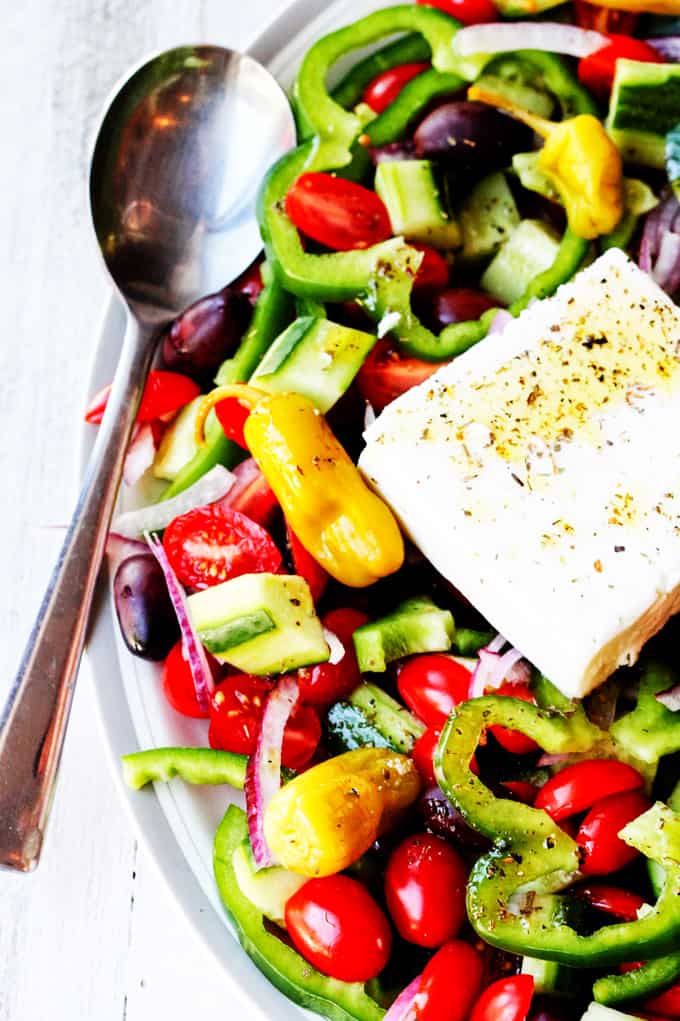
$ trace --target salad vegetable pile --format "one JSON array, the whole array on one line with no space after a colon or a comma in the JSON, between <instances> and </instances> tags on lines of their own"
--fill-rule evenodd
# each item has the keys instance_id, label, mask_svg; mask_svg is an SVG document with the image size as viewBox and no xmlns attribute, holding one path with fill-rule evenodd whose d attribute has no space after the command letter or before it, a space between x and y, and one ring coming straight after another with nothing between
<instances>
[{"instance_id":1,"label":"salad vegetable pile","mask_svg":"<svg viewBox=\"0 0 680 1021\"><path fill-rule=\"evenodd\" d=\"M338 1021L614 1021L621 1017L680 1020L680 690L677 672L677 622L660 611L638 664L622 668L582 699L569 698L508 642L405 537L401 521L358 466L363 430L390 404L472 347L504 344L504 329L611 248L622 249L669 297L680 291L680 3L676 0L572 0L420 0L378 11L315 42L303 60L291 95L300 143L273 167L261 187L258 212L265 253L239 280L188 308L165 333L139 409L124 476L131 485L147 473L168 483L158 502L118 515L109 538L116 611L130 653L163 663L158 680L174 711L206 721L205 747L137 751L123 758L124 778L134 788L180 776L190 784L227 784L245 793L245 811L230 804L215 836L214 869L219 892L244 948L269 979L295 1002ZM333 85L333 66L353 51L373 48ZM85 417L97 424L106 408L107 391L97 394ZM588 335L588 355L608 338Z\"/></svg>"}]
</instances>

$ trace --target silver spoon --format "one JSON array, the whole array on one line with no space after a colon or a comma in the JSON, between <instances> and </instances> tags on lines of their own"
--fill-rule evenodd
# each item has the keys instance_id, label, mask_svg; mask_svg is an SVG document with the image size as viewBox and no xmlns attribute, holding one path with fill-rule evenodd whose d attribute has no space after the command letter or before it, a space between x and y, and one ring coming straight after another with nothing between
<instances>
[{"instance_id":1,"label":"silver spoon","mask_svg":"<svg viewBox=\"0 0 680 1021\"><path fill-rule=\"evenodd\" d=\"M128 311L128 326L108 406L88 468L77 506L0 722L0 865L27 872L38 864L91 604L130 434L154 348L154 334L194 300L227 284L255 258L261 246L254 214L255 194L266 169L295 142L294 122L286 97L270 74L252 58L221 47L193 46L163 52L136 69L116 90L102 120L91 163L90 196L93 225L105 265Z\"/></svg>"}]
</instances>

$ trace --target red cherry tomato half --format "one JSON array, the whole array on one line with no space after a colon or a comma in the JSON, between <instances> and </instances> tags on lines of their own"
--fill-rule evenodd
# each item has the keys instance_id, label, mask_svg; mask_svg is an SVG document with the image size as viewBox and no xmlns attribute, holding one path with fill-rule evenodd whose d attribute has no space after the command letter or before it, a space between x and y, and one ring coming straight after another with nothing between
<instances>
[{"instance_id":1,"label":"red cherry tomato half","mask_svg":"<svg viewBox=\"0 0 680 1021\"><path fill-rule=\"evenodd\" d=\"M399 933L404 939L423 947L432 948L440 946L457 935L466 917L465 900L467 870L463 861L454 849L441 838L427 833L422 833L409 836L392 853L385 874L385 894L388 910Z\"/></svg>"},{"instance_id":2,"label":"red cherry tomato half","mask_svg":"<svg viewBox=\"0 0 680 1021\"><path fill-rule=\"evenodd\" d=\"M429 786L437 785L434 769L433 757L442 729L429 727L416 742L411 753L415 765L423 779Z\"/></svg>"},{"instance_id":3,"label":"red cherry tomato half","mask_svg":"<svg viewBox=\"0 0 680 1021\"><path fill-rule=\"evenodd\" d=\"M663 58L653 47L642 41L626 35L610 35L608 44L588 56L580 59L578 66L578 79L599 98L606 99L610 93L615 74L617 60L623 58L641 62L663 62Z\"/></svg>"},{"instance_id":4,"label":"red cherry tomato half","mask_svg":"<svg viewBox=\"0 0 680 1021\"><path fill-rule=\"evenodd\" d=\"M617 871L634 861L640 853L622 841L618 835L623 827L651 807L651 802L639 791L635 790L612 795L596 802L589 811L578 830L576 840L582 849L582 858L580 870L584 875L603 875Z\"/></svg>"},{"instance_id":5,"label":"red cherry tomato half","mask_svg":"<svg viewBox=\"0 0 680 1021\"><path fill-rule=\"evenodd\" d=\"M409 357L403 357L391 348L389 341L383 340L377 342L362 365L357 377L357 384L361 394L373 407L376 412L382 411L384 407L403 393L428 378L440 367L442 363L432 363Z\"/></svg>"},{"instance_id":6,"label":"red cherry tomato half","mask_svg":"<svg viewBox=\"0 0 680 1021\"><path fill-rule=\"evenodd\" d=\"M580 27L597 31L604 34L617 33L624 35L633 35L639 18L637 14L621 10L615 10L597 6L584 0L574 0L573 6L576 22Z\"/></svg>"},{"instance_id":7,"label":"red cherry tomato half","mask_svg":"<svg viewBox=\"0 0 680 1021\"><path fill-rule=\"evenodd\" d=\"M529 1011L533 994L534 979L529 975L515 975L510 977L500 979L494 982L484 990L474 1007L470 1016L470 1021L525 1021Z\"/></svg>"},{"instance_id":8,"label":"red cherry tomato half","mask_svg":"<svg viewBox=\"0 0 680 1021\"><path fill-rule=\"evenodd\" d=\"M366 88L363 94L363 101L377 113L384 111L396 98L408 82L422 73L430 67L430 63L407 63L390 69L381 73L372 80Z\"/></svg>"},{"instance_id":9,"label":"red cherry tomato half","mask_svg":"<svg viewBox=\"0 0 680 1021\"><path fill-rule=\"evenodd\" d=\"M617 760L587 760L567 766L544 784L535 800L535 807L544 809L554 820L558 821L588 809L601 799L615 794L638 789L644 786L643 777L632 767Z\"/></svg>"},{"instance_id":10,"label":"red cherry tomato half","mask_svg":"<svg viewBox=\"0 0 680 1021\"><path fill-rule=\"evenodd\" d=\"M250 413L250 409L246 406L236 397L227 397L214 406L215 414L226 436L243 449L248 449L244 436L244 429L245 423Z\"/></svg>"},{"instance_id":11,"label":"red cherry tomato half","mask_svg":"<svg viewBox=\"0 0 680 1021\"><path fill-rule=\"evenodd\" d=\"M644 899L639 895L630 891L602 883L593 883L574 892L580 897L585 900L594 908L623 921L635 921L638 916L638 911L644 903Z\"/></svg>"},{"instance_id":12,"label":"red cherry tomato half","mask_svg":"<svg viewBox=\"0 0 680 1021\"><path fill-rule=\"evenodd\" d=\"M468 698L471 673L467 668L449 656L443 654L436 653L415 656L406 662L399 674L397 684L400 696L413 713L429 726L442 727L455 706Z\"/></svg>"},{"instance_id":13,"label":"red cherry tomato half","mask_svg":"<svg viewBox=\"0 0 680 1021\"><path fill-rule=\"evenodd\" d=\"M460 940L454 940L446 943L435 953L426 966L421 976L420 984L414 1003L416 1021L465 1021L481 989L484 965L481 955L469 944Z\"/></svg>"},{"instance_id":14,"label":"red cherry tomato half","mask_svg":"<svg viewBox=\"0 0 680 1021\"><path fill-rule=\"evenodd\" d=\"M376 976L385 967L391 950L392 938L387 918L367 891L359 882L346 876L336 875L308 881L287 901L285 909L286 928L297 950L307 961L324 974L346 982L364 982Z\"/></svg>"},{"instance_id":15,"label":"red cherry tomato half","mask_svg":"<svg viewBox=\"0 0 680 1021\"><path fill-rule=\"evenodd\" d=\"M488 728L500 745L508 752L519 755L526 754L537 749L537 745L534 740L518 731L514 731L498 724ZM493 693L497 695L514 697L530 703L535 703L535 699L528 684L509 684L505 683Z\"/></svg>"},{"instance_id":16,"label":"red cherry tomato half","mask_svg":"<svg viewBox=\"0 0 680 1021\"><path fill-rule=\"evenodd\" d=\"M489 0L415 0L419 4L434 7L441 10L467 25L490 22L499 20L499 12L495 5Z\"/></svg>"},{"instance_id":17,"label":"red cherry tomato half","mask_svg":"<svg viewBox=\"0 0 680 1021\"><path fill-rule=\"evenodd\" d=\"M183 374L162 370L151 370L148 375L136 419L138 423L147 423L175 413L199 395L201 389L196 382ZM86 422L93 424L101 423L107 406L111 388L110 383L93 397L84 416Z\"/></svg>"},{"instance_id":18,"label":"red cherry tomato half","mask_svg":"<svg viewBox=\"0 0 680 1021\"><path fill-rule=\"evenodd\" d=\"M254 459L250 458L237 465L233 472L236 480L226 495L217 504L221 509L226 508L239 512L265 528L269 526L279 506L275 495Z\"/></svg>"},{"instance_id":19,"label":"red cherry tomato half","mask_svg":"<svg viewBox=\"0 0 680 1021\"><path fill-rule=\"evenodd\" d=\"M392 229L386 208L376 193L360 185L326 173L312 172L301 175L289 190L285 202L286 213L298 229L304 234L331 249L340 251L367 248L392 236Z\"/></svg>"},{"instance_id":20,"label":"red cherry tomato half","mask_svg":"<svg viewBox=\"0 0 680 1021\"><path fill-rule=\"evenodd\" d=\"M201 718L206 718L210 714L201 708L198 703L192 673L188 662L184 657L181 639L173 646L164 663L162 674L162 685L165 697L171 706L178 712L188 717Z\"/></svg>"},{"instance_id":21,"label":"red cherry tomato half","mask_svg":"<svg viewBox=\"0 0 680 1021\"><path fill-rule=\"evenodd\" d=\"M431 291L445 288L449 279L449 265L445 258L435 249L427 245L415 244L414 247L424 255L414 281L414 288L419 291Z\"/></svg>"},{"instance_id":22,"label":"red cherry tomato half","mask_svg":"<svg viewBox=\"0 0 680 1021\"><path fill-rule=\"evenodd\" d=\"M210 711L209 742L211 747L250 756L254 752L265 702L274 685L268 679L242 674L230 676L215 688ZM282 762L284 766L296 770L302 769L310 760L316 751L321 735L319 719L313 709L297 704L286 727L282 749Z\"/></svg>"},{"instance_id":23,"label":"red cherry tomato half","mask_svg":"<svg viewBox=\"0 0 680 1021\"><path fill-rule=\"evenodd\" d=\"M677 982L669 988L657 995L644 1001L640 1008L646 1014L650 1013L657 1014L674 1021L680 1018L680 982Z\"/></svg>"},{"instance_id":24,"label":"red cherry tomato half","mask_svg":"<svg viewBox=\"0 0 680 1021\"><path fill-rule=\"evenodd\" d=\"M221 507L209 506L190 511L174 519L166 529L163 538L163 544L170 563L182 584L193 589L203 589L247 573L269 572L276 573L281 565L281 554L269 535L262 527L239 512Z\"/></svg>"},{"instance_id":25,"label":"red cherry tomato half","mask_svg":"<svg viewBox=\"0 0 680 1021\"><path fill-rule=\"evenodd\" d=\"M326 706L348 695L360 683L360 674L352 638L354 631L370 620L365 614L351 608L343 608L331 611L321 618L323 626L334 633L345 648L345 655L335 664L325 663L299 669L297 675L301 701L306 704Z\"/></svg>"},{"instance_id":26,"label":"red cherry tomato half","mask_svg":"<svg viewBox=\"0 0 680 1021\"><path fill-rule=\"evenodd\" d=\"M314 604L318 601L324 593L330 576L325 570L312 556L286 523L286 531L288 544L296 575L300 576L308 583Z\"/></svg>"}]
</instances>

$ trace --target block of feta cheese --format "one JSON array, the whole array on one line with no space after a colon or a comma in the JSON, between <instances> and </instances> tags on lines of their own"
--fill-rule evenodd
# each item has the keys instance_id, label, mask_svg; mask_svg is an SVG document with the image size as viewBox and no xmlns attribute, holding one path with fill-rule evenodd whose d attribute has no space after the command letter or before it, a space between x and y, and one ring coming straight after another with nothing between
<instances>
[{"instance_id":1,"label":"block of feta cheese","mask_svg":"<svg viewBox=\"0 0 680 1021\"><path fill-rule=\"evenodd\" d=\"M621 665L634 663L644 643L680 608L680 309L619 250L610 250L548 299L535 303L501 332L490 336L386 408L368 429L360 466L369 481L394 510L408 535L440 572L517 648L568 696L583 697Z\"/></svg>"}]
</instances>

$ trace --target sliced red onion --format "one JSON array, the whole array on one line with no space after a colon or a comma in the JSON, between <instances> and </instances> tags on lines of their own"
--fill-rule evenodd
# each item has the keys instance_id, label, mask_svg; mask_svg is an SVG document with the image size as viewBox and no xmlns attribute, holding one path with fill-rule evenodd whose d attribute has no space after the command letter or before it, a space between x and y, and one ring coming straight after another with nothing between
<instances>
[{"instance_id":1,"label":"sliced red onion","mask_svg":"<svg viewBox=\"0 0 680 1021\"><path fill-rule=\"evenodd\" d=\"M285 728L299 698L298 683L292 675L284 675L267 698L262 716L255 752L249 759L244 786L246 802L249 834L254 859L258 868L266 868L278 863L267 844L264 832L264 817L268 804L281 786L281 757Z\"/></svg>"},{"instance_id":2,"label":"sliced red onion","mask_svg":"<svg viewBox=\"0 0 680 1021\"><path fill-rule=\"evenodd\" d=\"M537 761L537 766L542 767L547 767L555 765L560 765L570 761L573 757L573 753L553 753L555 754L543 753Z\"/></svg>"},{"instance_id":3,"label":"sliced red onion","mask_svg":"<svg viewBox=\"0 0 680 1021\"><path fill-rule=\"evenodd\" d=\"M384 1016L383 1021L409 1021L417 1016L415 1000L420 990L422 976L422 972L408 984L393 1003L387 1012Z\"/></svg>"},{"instance_id":4,"label":"sliced red onion","mask_svg":"<svg viewBox=\"0 0 680 1021\"><path fill-rule=\"evenodd\" d=\"M508 643L504 636L498 633L486 647L489 652L497 653L501 652L504 645Z\"/></svg>"},{"instance_id":5,"label":"sliced red onion","mask_svg":"<svg viewBox=\"0 0 680 1021\"><path fill-rule=\"evenodd\" d=\"M665 194L664 200L648 214L644 226L640 245L638 262L641 269L650 274L657 284L672 295L680 288L680 231L680 204L674 193Z\"/></svg>"},{"instance_id":6,"label":"sliced red onion","mask_svg":"<svg viewBox=\"0 0 680 1021\"><path fill-rule=\"evenodd\" d=\"M482 697L487 689L497 690L505 683L511 684L520 684L528 682L530 675L529 667L523 660L522 653L515 648L511 648L501 655L498 651L492 650L491 644L500 649L506 640L499 635L490 645L479 651L479 661L472 674L470 683L469 698Z\"/></svg>"},{"instance_id":7,"label":"sliced red onion","mask_svg":"<svg viewBox=\"0 0 680 1021\"><path fill-rule=\"evenodd\" d=\"M680 684L679 684L656 694L656 699L668 709L674 712L680 711Z\"/></svg>"},{"instance_id":8,"label":"sliced red onion","mask_svg":"<svg viewBox=\"0 0 680 1021\"><path fill-rule=\"evenodd\" d=\"M367 430L375 421L377 417L375 410L371 403L367 402L366 405L364 417L364 429Z\"/></svg>"},{"instance_id":9,"label":"sliced red onion","mask_svg":"<svg viewBox=\"0 0 680 1021\"><path fill-rule=\"evenodd\" d=\"M502 333L510 322L514 321L514 317L506 309L499 309L494 317L489 330L489 335L494 334Z\"/></svg>"},{"instance_id":10,"label":"sliced red onion","mask_svg":"<svg viewBox=\"0 0 680 1021\"><path fill-rule=\"evenodd\" d=\"M125 483L129 486L135 485L153 463L156 449L151 423L136 425L128 448L124 464L123 475Z\"/></svg>"},{"instance_id":11,"label":"sliced red onion","mask_svg":"<svg viewBox=\"0 0 680 1021\"><path fill-rule=\"evenodd\" d=\"M107 555L111 557L114 562L118 562L131 556L148 553L148 547L146 543L138 540L131 539L112 530L108 535L105 550Z\"/></svg>"},{"instance_id":12,"label":"sliced red onion","mask_svg":"<svg viewBox=\"0 0 680 1021\"><path fill-rule=\"evenodd\" d=\"M194 484L174 497L155 504L120 514L114 520L112 527L114 531L125 537L133 538L146 532L158 531L163 529L175 518L192 510L212 503L224 497L236 481L234 475L221 465L216 465Z\"/></svg>"},{"instance_id":13,"label":"sliced red onion","mask_svg":"<svg viewBox=\"0 0 680 1021\"><path fill-rule=\"evenodd\" d=\"M184 590L178 580L165 552L163 545L156 536L145 533L146 542L160 565L177 618L181 633L183 654L190 667L199 707L207 713L209 709L211 695L214 689L214 681L203 646L191 622Z\"/></svg>"},{"instance_id":14,"label":"sliced red onion","mask_svg":"<svg viewBox=\"0 0 680 1021\"><path fill-rule=\"evenodd\" d=\"M460 29L454 37L453 48L458 55L465 57L480 53L496 53L527 49L560 53L577 57L585 57L608 44L607 37L597 32L566 24L546 21L533 23L523 22L512 23L500 22L473 25Z\"/></svg>"},{"instance_id":15,"label":"sliced red onion","mask_svg":"<svg viewBox=\"0 0 680 1021\"><path fill-rule=\"evenodd\" d=\"M336 634L324 627L322 632L330 650L330 656L327 662L331 665L335 665L341 661L344 657L346 652L345 647Z\"/></svg>"},{"instance_id":16,"label":"sliced red onion","mask_svg":"<svg viewBox=\"0 0 680 1021\"><path fill-rule=\"evenodd\" d=\"M502 657L496 652L492 652L487 648L479 649L478 658L478 662L471 675L469 691L469 698L477 698L483 696L487 687L489 686L489 679L495 670L498 661Z\"/></svg>"},{"instance_id":17,"label":"sliced red onion","mask_svg":"<svg viewBox=\"0 0 680 1021\"><path fill-rule=\"evenodd\" d=\"M648 38L644 40L647 44L657 51L664 59L670 62L680 62L680 36L677 35L673 36Z\"/></svg>"}]
</instances>

